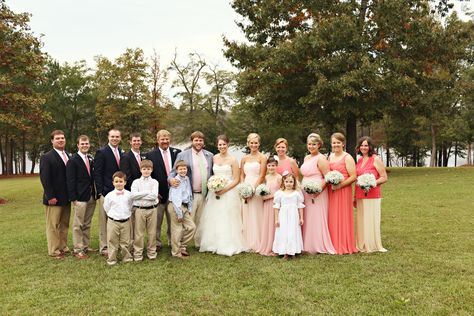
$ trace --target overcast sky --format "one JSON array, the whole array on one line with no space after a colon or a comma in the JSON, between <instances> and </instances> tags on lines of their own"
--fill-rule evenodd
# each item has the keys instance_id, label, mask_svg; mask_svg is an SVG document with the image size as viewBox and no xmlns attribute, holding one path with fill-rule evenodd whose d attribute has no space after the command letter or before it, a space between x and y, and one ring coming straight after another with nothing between
<instances>
[{"instance_id":1,"label":"overcast sky","mask_svg":"<svg viewBox=\"0 0 474 316\"><path fill-rule=\"evenodd\" d=\"M71 62L84 59L93 67L93 56L100 55L113 59L117 57L128 48L141 48L150 56L155 48L164 64L169 64L176 48L181 60L186 60L187 53L196 52L202 54L207 61L218 64L224 67L230 67L222 53L222 34L231 39L244 40L244 36L234 22L240 18L230 6L230 0L33 0L7 0L7 4L14 12L28 12L32 14L31 23L32 30L37 34L43 34L44 50L61 62ZM457 10L464 2L470 10L474 10L474 1L459 2L455 0Z\"/></svg>"}]
</instances>

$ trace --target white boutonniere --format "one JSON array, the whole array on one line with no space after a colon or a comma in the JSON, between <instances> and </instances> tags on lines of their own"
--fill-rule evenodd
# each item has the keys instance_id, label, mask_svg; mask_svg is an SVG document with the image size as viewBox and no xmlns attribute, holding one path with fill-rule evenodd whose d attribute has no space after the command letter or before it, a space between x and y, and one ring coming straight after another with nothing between
<instances>
[{"instance_id":1,"label":"white boutonniere","mask_svg":"<svg viewBox=\"0 0 474 316\"><path fill-rule=\"evenodd\" d=\"M120 149L120 153L123 154L126 152L122 149Z\"/></svg>"},{"instance_id":2,"label":"white boutonniere","mask_svg":"<svg viewBox=\"0 0 474 316\"><path fill-rule=\"evenodd\" d=\"M176 151L178 150L173 148L172 151L174 153L178 152Z\"/></svg>"},{"instance_id":3,"label":"white boutonniere","mask_svg":"<svg viewBox=\"0 0 474 316\"><path fill-rule=\"evenodd\" d=\"M93 162L94 158L89 154L86 154L86 156L90 162Z\"/></svg>"},{"instance_id":4,"label":"white boutonniere","mask_svg":"<svg viewBox=\"0 0 474 316\"><path fill-rule=\"evenodd\" d=\"M146 160L146 156L144 155L140 155L141 160Z\"/></svg>"}]
</instances>

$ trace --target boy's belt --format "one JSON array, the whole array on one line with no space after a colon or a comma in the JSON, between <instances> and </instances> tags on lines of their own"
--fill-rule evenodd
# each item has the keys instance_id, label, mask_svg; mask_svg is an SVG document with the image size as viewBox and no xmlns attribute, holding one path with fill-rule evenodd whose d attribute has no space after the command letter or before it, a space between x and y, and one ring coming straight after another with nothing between
<instances>
[{"instance_id":1,"label":"boy's belt","mask_svg":"<svg viewBox=\"0 0 474 316\"><path fill-rule=\"evenodd\" d=\"M130 218L119 220L114 219L108 216L107 215L108 219L109 219L113 221L123 223L128 221L129 219Z\"/></svg>"},{"instance_id":2,"label":"boy's belt","mask_svg":"<svg viewBox=\"0 0 474 316\"><path fill-rule=\"evenodd\" d=\"M152 209L157 207L158 205L157 203L156 205L148 206L134 206L136 205L132 206L135 208L149 210L147 209Z\"/></svg>"}]
</instances>

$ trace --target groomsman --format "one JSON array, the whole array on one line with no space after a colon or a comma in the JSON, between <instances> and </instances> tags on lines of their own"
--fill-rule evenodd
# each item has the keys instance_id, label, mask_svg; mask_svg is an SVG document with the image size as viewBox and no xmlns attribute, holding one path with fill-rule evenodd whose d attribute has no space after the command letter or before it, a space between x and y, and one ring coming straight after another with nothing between
<instances>
[{"instance_id":1,"label":"groomsman","mask_svg":"<svg viewBox=\"0 0 474 316\"><path fill-rule=\"evenodd\" d=\"M54 130L51 134L51 141L53 148L41 157L40 162L40 179L44 190L43 199L43 203L46 209L45 213L46 217L46 234L48 246L48 255L57 259L64 259L64 254L70 251L67 245L67 238L71 208L67 193L66 166L70 156L65 152L66 141L64 132L60 130Z\"/></svg>"},{"instance_id":2,"label":"groomsman","mask_svg":"<svg viewBox=\"0 0 474 316\"><path fill-rule=\"evenodd\" d=\"M170 216L167 211L169 200L168 202L169 188L167 180L169 174L176 160L177 155L182 151L176 148L170 147L171 135L167 130L159 130L156 135L158 148L146 154L146 159L153 161L153 171L151 176L159 182L159 204L157 210L157 252L161 249L162 245L161 234L161 230L164 214L166 214L168 244L171 240L170 225L171 227Z\"/></svg>"},{"instance_id":3,"label":"groomsman","mask_svg":"<svg viewBox=\"0 0 474 316\"><path fill-rule=\"evenodd\" d=\"M111 129L108 133L108 144L96 152L95 161L95 181L97 193L99 201L99 250L103 256L108 256L107 249L107 216L103 206L105 196L114 189L112 182L112 177L114 173L120 170L120 162L122 155L122 151L119 147L121 140L121 132L117 129Z\"/></svg>"},{"instance_id":4,"label":"groomsman","mask_svg":"<svg viewBox=\"0 0 474 316\"><path fill-rule=\"evenodd\" d=\"M131 187L134 180L141 178L140 163L142 159L140 150L142 143L141 134L136 132L131 134L129 141L131 147L130 151L122 156L120 162L120 167L121 171L125 173L126 179L125 189L131 192ZM135 208L131 209L130 224L130 239L131 237L130 244L131 248L130 251L133 251L134 234L135 222Z\"/></svg>"},{"instance_id":5,"label":"groomsman","mask_svg":"<svg viewBox=\"0 0 474 316\"><path fill-rule=\"evenodd\" d=\"M81 259L88 259L87 251L90 251L90 228L96 204L95 196L94 175L94 166L92 157L88 154L90 146L89 137L85 135L80 135L77 140L77 145L78 151L68 162L66 166L67 184L69 199L72 202L74 211L73 230L74 257Z\"/></svg>"},{"instance_id":6,"label":"groomsman","mask_svg":"<svg viewBox=\"0 0 474 316\"><path fill-rule=\"evenodd\" d=\"M201 131L196 131L191 134L191 148L183 151L178 154L176 161L183 160L187 163L188 171L187 176L189 177L192 187L193 195L193 199L191 215L196 226L196 233L199 227L200 218L202 214L202 210L207 192L207 181L212 174L213 160L213 153L203 149L204 145L204 135ZM177 179L174 179L176 172L174 167L168 178L169 184L175 187L180 183ZM195 245L198 249L200 246L200 235L195 234Z\"/></svg>"}]
</instances>

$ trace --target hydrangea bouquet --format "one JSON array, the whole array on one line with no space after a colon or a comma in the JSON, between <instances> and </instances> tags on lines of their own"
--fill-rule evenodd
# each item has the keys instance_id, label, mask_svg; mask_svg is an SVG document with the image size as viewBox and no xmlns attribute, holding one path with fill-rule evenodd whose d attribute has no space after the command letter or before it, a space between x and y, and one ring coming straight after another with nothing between
<instances>
[{"instance_id":1,"label":"hydrangea bouquet","mask_svg":"<svg viewBox=\"0 0 474 316\"><path fill-rule=\"evenodd\" d=\"M336 170L332 170L334 171L329 171L325 176L325 182L332 185L337 185L343 181L344 180L344 176L338 171Z\"/></svg>"},{"instance_id":2,"label":"hydrangea bouquet","mask_svg":"<svg viewBox=\"0 0 474 316\"><path fill-rule=\"evenodd\" d=\"M247 201L246 199L252 197L254 193L254 189L253 186L247 183L243 183L239 184L237 189L239 194L242 199L245 199L245 204Z\"/></svg>"},{"instance_id":3,"label":"hydrangea bouquet","mask_svg":"<svg viewBox=\"0 0 474 316\"><path fill-rule=\"evenodd\" d=\"M270 195L271 192L269 187L265 184L262 183L256 187L255 194L259 196L263 196Z\"/></svg>"},{"instance_id":4,"label":"hydrangea bouquet","mask_svg":"<svg viewBox=\"0 0 474 316\"><path fill-rule=\"evenodd\" d=\"M366 173L357 177L357 181L356 184L364 191L365 195L366 196L371 189L377 186L376 181L376 179L374 175L370 173Z\"/></svg>"},{"instance_id":5,"label":"hydrangea bouquet","mask_svg":"<svg viewBox=\"0 0 474 316\"><path fill-rule=\"evenodd\" d=\"M302 183L302 187L305 192L309 194L321 193L322 191L322 187L320 183L320 182L309 180L303 180ZM314 205L314 197L312 197L312 202Z\"/></svg>"}]
</instances>

